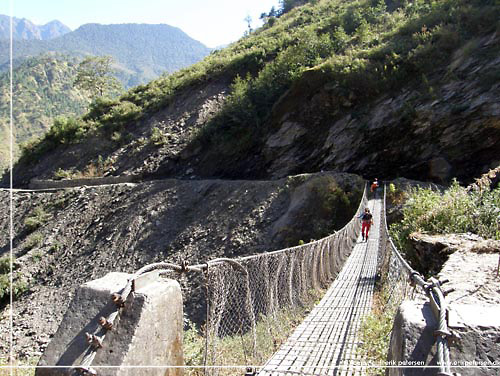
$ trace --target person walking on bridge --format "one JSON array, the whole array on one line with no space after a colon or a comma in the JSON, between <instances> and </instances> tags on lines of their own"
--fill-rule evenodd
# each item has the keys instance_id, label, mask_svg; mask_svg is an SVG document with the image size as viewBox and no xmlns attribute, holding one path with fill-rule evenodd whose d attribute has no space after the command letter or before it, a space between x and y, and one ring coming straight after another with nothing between
<instances>
[{"instance_id":1,"label":"person walking on bridge","mask_svg":"<svg viewBox=\"0 0 500 376\"><path fill-rule=\"evenodd\" d=\"M365 208L364 212L361 216L362 226L362 237L363 241L368 240L368 236L370 228L373 223L373 217L371 213L370 212L369 208Z\"/></svg>"},{"instance_id":2,"label":"person walking on bridge","mask_svg":"<svg viewBox=\"0 0 500 376\"><path fill-rule=\"evenodd\" d=\"M379 187L379 183L377 178L376 177L370 187L370 191L376 196L377 196L377 192Z\"/></svg>"}]
</instances>

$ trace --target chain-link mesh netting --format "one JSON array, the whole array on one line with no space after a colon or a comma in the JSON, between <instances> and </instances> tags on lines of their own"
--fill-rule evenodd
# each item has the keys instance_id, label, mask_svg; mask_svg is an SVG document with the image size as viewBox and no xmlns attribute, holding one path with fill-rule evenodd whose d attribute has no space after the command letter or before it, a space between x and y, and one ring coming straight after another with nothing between
<instances>
[{"instance_id":1,"label":"chain-link mesh netting","mask_svg":"<svg viewBox=\"0 0 500 376\"><path fill-rule=\"evenodd\" d=\"M418 294L423 295L419 289L418 291L411 282L411 274L413 270L400 254L391 239L388 230L386 216L386 191L384 188L384 198L382 201L382 209L380 213L381 224L380 229L379 256L380 264L379 268L382 278L382 285L388 287L387 296L389 300L387 303L391 306L397 306L405 299L413 299Z\"/></svg>"},{"instance_id":2,"label":"chain-link mesh netting","mask_svg":"<svg viewBox=\"0 0 500 376\"><path fill-rule=\"evenodd\" d=\"M447 307L443 292L441 289L441 282L432 278L428 281L424 280L422 276L409 265L399 252L392 241L388 232L386 217L386 189L385 189L381 213L382 223L380 237L380 247L379 251L382 255L382 271L383 285L389 286L387 306L397 306L405 299L413 299L420 298L424 300L428 300L439 323L439 328L436 332L437 360L439 367L439 374L445 375L451 375L450 360L450 353L448 341L449 332L446 320L446 315Z\"/></svg>"},{"instance_id":3,"label":"chain-link mesh netting","mask_svg":"<svg viewBox=\"0 0 500 376\"><path fill-rule=\"evenodd\" d=\"M206 347L205 366L261 365L275 352L319 297L319 292L327 287L337 275L353 248L360 230L360 220L355 216L346 226L334 234L320 240L291 248L234 260L215 260L209 263L207 271L207 296ZM213 375L225 374L222 368L207 368L205 373ZM358 212L367 204L366 189L365 188Z\"/></svg>"}]
</instances>

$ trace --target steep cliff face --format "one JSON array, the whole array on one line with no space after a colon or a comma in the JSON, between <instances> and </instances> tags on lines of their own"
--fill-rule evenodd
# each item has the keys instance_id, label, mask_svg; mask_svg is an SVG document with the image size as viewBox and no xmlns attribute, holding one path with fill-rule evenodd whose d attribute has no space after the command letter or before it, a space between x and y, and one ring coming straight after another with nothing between
<instances>
[{"instance_id":1,"label":"steep cliff face","mask_svg":"<svg viewBox=\"0 0 500 376\"><path fill-rule=\"evenodd\" d=\"M195 176L213 176L275 178L303 172L327 170L345 171L367 176L382 176L388 178L402 176L413 179L445 183L455 177L467 183L475 176L499 165L500 159L497 152L500 148L500 103L499 59L500 32L472 40L454 52L452 60L445 66L441 66L421 77L412 77L411 81L392 92L367 97L357 86L346 91L333 82L319 68L304 72L302 79L286 92L273 107L266 133L262 136L259 145L248 152L230 160L213 152L211 144L202 148L197 142L185 145L184 154L189 158L172 162L166 159L150 172L159 176L174 175L187 170Z\"/></svg>"},{"instance_id":2,"label":"steep cliff face","mask_svg":"<svg viewBox=\"0 0 500 376\"><path fill-rule=\"evenodd\" d=\"M278 130L265 142L262 152L268 173L275 177L302 170L331 169L354 172L359 174L391 177L400 176L443 182L449 181L453 177L466 180L499 164L500 160L497 152L500 148L500 106L498 102L500 88L498 67L500 63L499 52L500 35L496 33L478 40L474 40L455 52L448 66L438 68L426 77L404 86L398 91L365 101L357 100L363 94L353 90L341 96L330 84L321 83L321 72L311 71L302 86L291 90L275 107L276 120L272 126Z\"/></svg>"}]
</instances>

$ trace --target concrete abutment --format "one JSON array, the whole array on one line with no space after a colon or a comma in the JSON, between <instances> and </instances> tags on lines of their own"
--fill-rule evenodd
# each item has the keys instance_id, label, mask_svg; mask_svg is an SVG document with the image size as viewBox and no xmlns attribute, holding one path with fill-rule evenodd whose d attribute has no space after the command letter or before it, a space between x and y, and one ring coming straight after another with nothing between
<instances>
[{"instance_id":1,"label":"concrete abutment","mask_svg":"<svg viewBox=\"0 0 500 376\"><path fill-rule=\"evenodd\" d=\"M182 339L183 335L183 311L181 290L177 281L159 278L157 274L156 277L136 286L135 290L130 294L113 325L112 329L106 332L101 349L98 348L91 365L99 376L155 375L162 376L179 376L183 374L182 368L174 368L183 365ZM109 273L105 277L83 284L78 288L58 329L41 358L38 365L35 376L75 375L75 368L80 365L90 347L86 340L85 332L102 336L104 329L100 327L98 320L101 316L105 317L116 309L111 299L111 293L120 292L132 275L124 273Z\"/></svg>"}]
</instances>

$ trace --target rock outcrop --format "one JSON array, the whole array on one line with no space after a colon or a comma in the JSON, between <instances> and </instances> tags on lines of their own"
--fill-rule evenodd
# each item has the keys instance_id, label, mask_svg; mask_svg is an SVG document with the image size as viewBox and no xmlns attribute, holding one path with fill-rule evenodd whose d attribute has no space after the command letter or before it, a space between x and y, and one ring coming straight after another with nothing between
<instances>
[{"instance_id":1,"label":"rock outcrop","mask_svg":"<svg viewBox=\"0 0 500 376\"><path fill-rule=\"evenodd\" d=\"M495 72L500 62L497 51L494 59L484 58L498 49L500 34L496 33L480 40L476 40L456 52L449 65L435 71L419 85L411 84L389 94L370 100L363 99L363 93L350 92L341 95L332 83L322 80L320 72L312 71L304 75L303 83L292 89L275 105L272 138L279 135L290 141L284 144L268 143L263 148L268 175L279 176L302 170L311 171L322 168L354 172L368 176L403 177L440 183L446 182L455 177L469 182L473 176L498 166L500 161L497 151L500 150L500 107L498 100L500 85L497 80L487 81L484 77ZM469 48L474 48L477 53L471 54ZM303 100L306 92L308 100Z\"/></svg>"},{"instance_id":2,"label":"rock outcrop","mask_svg":"<svg viewBox=\"0 0 500 376\"><path fill-rule=\"evenodd\" d=\"M467 234L435 235L413 234L412 240L422 257L430 259L440 254L432 270L440 270L438 276L439 280L449 280L443 287L450 292L446 295L446 301L449 307L448 325L460 339L452 343L450 356L453 370L463 375L491 375L495 370L496 362L500 357L500 348L498 344L500 340L500 319L498 315L498 307L500 303L500 241L486 240L474 235ZM436 375L438 370L429 366L436 366L437 362L434 331L437 327L437 322L428 304L421 301L405 301L400 307L394 323L389 359L396 365L411 362L420 368L408 368L390 369L389 375ZM445 260L440 266L440 260Z\"/></svg>"}]
</instances>

